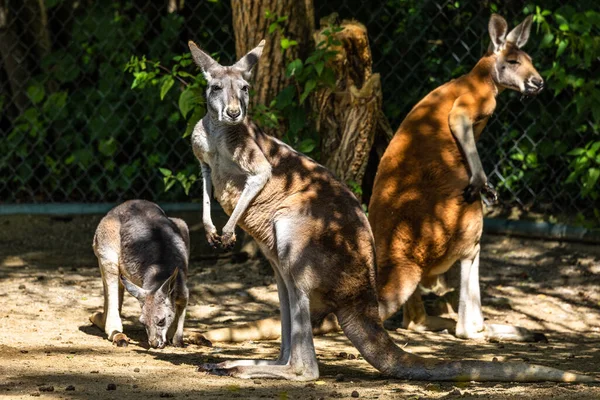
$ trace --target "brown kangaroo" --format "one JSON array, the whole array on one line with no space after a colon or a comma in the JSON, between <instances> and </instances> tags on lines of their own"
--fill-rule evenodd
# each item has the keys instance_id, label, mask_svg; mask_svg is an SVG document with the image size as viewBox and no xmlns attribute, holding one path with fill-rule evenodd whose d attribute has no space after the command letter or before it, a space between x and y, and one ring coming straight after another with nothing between
<instances>
[{"instance_id":1,"label":"brown kangaroo","mask_svg":"<svg viewBox=\"0 0 600 400\"><path fill-rule=\"evenodd\" d=\"M455 329L456 335L462 338L486 338L528 340L535 339L535 335L526 329L504 325L484 324L481 308L479 281L479 259L483 220L480 191L495 199L495 191L488 185L475 144L496 106L496 96L505 89L517 90L526 95L536 95L543 89L543 80L532 64L530 56L520 49L528 40L533 16L528 17L508 34L506 20L493 13L489 23L489 32L492 42L487 53L469 73L432 91L413 108L402 123L383 156L378 169L369 208L369 219L374 233L379 270L378 279L380 314L384 320L404 306L404 328L438 330L445 328ZM426 315L417 285L421 282L446 272L456 261L460 261L461 269L458 322Z\"/></svg>"},{"instance_id":2,"label":"brown kangaroo","mask_svg":"<svg viewBox=\"0 0 600 400\"><path fill-rule=\"evenodd\" d=\"M531 63L531 58L519 48L527 42L531 26L531 16L507 34L507 24L503 18L495 14L490 18L489 31L492 41L488 52L469 73L438 88L421 100L406 117L382 158L377 174L369 209L369 218L376 242L378 270L377 285L382 320L389 318L403 306L403 327L414 330L456 330L457 336L464 338L495 338L528 341L544 337L523 328L483 324L478 281L479 245L482 229L482 208L479 193L483 189L493 199L496 195L487 182L475 144L496 105L495 97L506 88L517 90L527 95L537 94L543 87L543 81ZM452 266L458 260L463 260L458 324L451 320L426 315L417 284L432 280ZM271 339L279 336L279 320L271 318L239 326L208 331L203 335L211 341L237 341ZM330 315L322 324L314 329L315 334L339 329L335 319Z\"/></svg>"},{"instance_id":3,"label":"brown kangaroo","mask_svg":"<svg viewBox=\"0 0 600 400\"><path fill-rule=\"evenodd\" d=\"M375 287L375 245L368 221L355 196L325 168L278 140L263 133L248 117L248 79L263 50L264 41L231 67L222 66L191 42L189 44L193 59L201 68L207 80L206 104L208 113L195 127L192 137L193 151L200 162L203 173L203 221L209 242L228 248L235 242L234 227L238 224L255 239L272 266L276 277L282 317L281 330L282 344L278 360L244 360L202 365L198 370L244 378L280 378L294 380L312 380L320 376L313 341L312 326L317 325L330 313L335 313L344 332L368 362L384 374L404 379L433 380L528 381L536 380L589 381L591 377L564 372L553 368L525 364L472 361L446 361L415 356L396 346L381 323ZM215 197L230 217L220 236L212 222L210 212L211 193L213 188Z\"/></svg>"}]
</instances>

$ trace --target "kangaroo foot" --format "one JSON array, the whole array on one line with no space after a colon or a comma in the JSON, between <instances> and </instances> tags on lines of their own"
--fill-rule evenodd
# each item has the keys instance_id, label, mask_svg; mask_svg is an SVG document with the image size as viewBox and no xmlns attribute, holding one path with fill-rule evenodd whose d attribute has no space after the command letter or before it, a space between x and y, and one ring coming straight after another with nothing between
<instances>
[{"instance_id":1,"label":"kangaroo foot","mask_svg":"<svg viewBox=\"0 0 600 400\"><path fill-rule=\"evenodd\" d=\"M207 372L214 375L223 376L230 376L245 379L263 378L284 379L298 381L308 381L317 379L319 377L318 366L299 369L289 365L239 365L228 368L219 368L219 364L204 364L197 368L199 372Z\"/></svg>"},{"instance_id":2,"label":"kangaroo foot","mask_svg":"<svg viewBox=\"0 0 600 400\"><path fill-rule=\"evenodd\" d=\"M205 337L201 334L197 333L191 334L193 335L188 336L188 341L190 344L194 344L199 346L212 347L212 342Z\"/></svg>"},{"instance_id":3,"label":"kangaroo foot","mask_svg":"<svg viewBox=\"0 0 600 400\"><path fill-rule=\"evenodd\" d=\"M130 340L125 334L121 333L117 333L115 334L114 334L112 339L113 345L117 346L118 347L127 347L129 343Z\"/></svg>"},{"instance_id":4,"label":"kangaroo foot","mask_svg":"<svg viewBox=\"0 0 600 400\"><path fill-rule=\"evenodd\" d=\"M427 315L424 321L403 321L403 328L408 330L420 332L427 331L434 331L432 332L447 330L450 332L454 332L456 324L454 320L448 318L444 318L436 316L431 316Z\"/></svg>"},{"instance_id":5,"label":"kangaroo foot","mask_svg":"<svg viewBox=\"0 0 600 400\"><path fill-rule=\"evenodd\" d=\"M98 327L99 329L104 330L105 324L104 316L103 312L94 312L89 318L90 322L94 325Z\"/></svg>"},{"instance_id":6,"label":"kangaroo foot","mask_svg":"<svg viewBox=\"0 0 600 400\"><path fill-rule=\"evenodd\" d=\"M547 337L542 333L529 330L525 328L515 326L498 324L485 324L485 339L492 341L504 341L527 342L548 342Z\"/></svg>"}]
</instances>

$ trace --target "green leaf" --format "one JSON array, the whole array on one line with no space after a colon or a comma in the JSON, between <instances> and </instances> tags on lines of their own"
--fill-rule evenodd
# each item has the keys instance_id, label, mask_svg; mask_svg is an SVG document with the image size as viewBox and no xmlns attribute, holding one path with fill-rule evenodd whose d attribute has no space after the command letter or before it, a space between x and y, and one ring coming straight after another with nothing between
<instances>
[{"instance_id":1,"label":"green leaf","mask_svg":"<svg viewBox=\"0 0 600 400\"><path fill-rule=\"evenodd\" d=\"M185 71L179 71L178 70L177 75L181 77L195 78L195 76Z\"/></svg>"},{"instance_id":2,"label":"green leaf","mask_svg":"<svg viewBox=\"0 0 600 400\"><path fill-rule=\"evenodd\" d=\"M293 107L288 117L289 125L289 130L292 135L295 135L302 130L305 125L306 115L303 108L299 107Z\"/></svg>"},{"instance_id":3,"label":"green leaf","mask_svg":"<svg viewBox=\"0 0 600 400\"><path fill-rule=\"evenodd\" d=\"M174 84L174 79L172 76L168 76L164 81L161 87L160 93L160 97L161 101L163 100L165 96Z\"/></svg>"},{"instance_id":4,"label":"green leaf","mask_svg":"<svg viewBox=\"0 0 600 400\"><path fill-rule=\"evenodd\" d=\"M315 140L309 138L307 139L302 140L298 146L298 150L303 153L309 153L313 151L316 146L316 144Z\"/></svg>"},{"instance_id":5,"label":"green leaf","mask_svg":"<svg viewBox=\"0 0 600 400\"><path fill-rule=\"evenodd\" d=\"M567 155L572 156L577 156L582 154L585 153L586 150L582 148L576 148L567 153Z\"/></svg>"},{"instance_id":6,"label":"green leaf","mask_svg":"<svg viewBox=\"0 0 600 400\"><path fill-rule=\"evenodd\" d=\"M297 41L288 39L289 38L285 38L281 39L281 47L283 50L287 50L289 48L293 46L295 46L299 43Z\"/></svg>"},{"instance_id":7,"label":"green leaf","mask_svg":"<svg viewBox=\"0 0 600 400\"><path fill-rule=\"evenodd\" d=\"M166 192L170 190L176 182L176 181L172 179L167 182L165 180L165 187L164 191Z\"/></svg>"},{"instance_id":8,"label":"green leaf","mask_svg":"<svg viewBox=\"0 0 600 400\"><path fill-rule=\"evenodd\" d=\"M159 170L162 174L164 177L168 177L172 176L172 171L168 169L160 167Z\"/></svg>"},{"instance_id":9,"label":"green leaf","mask_svg":"<svg viewBox=\"0 0 600 400\"><path fill-rule=\"evenodd\" d=\"M292 105L294 97L296 93L296 88L291 85L283 89L277 96L275 100L275 109L282 110L288 106Z\"/></svg>"},{"instance_id":10,"label":"green leaf","mask_svg":"<svg viewBox=\"0 0 600 400\"><path fill-rule=\"evenodd\" d=\"M32 85L27 88L27 93L29 97L33 104L37 104L40 103L43 99L45 95L45 90L43 86L39 85L35 84L37 85Z\"/></svg>"},{"instance_id":11,"label":"green leaf","mask_svg":"<svg viewBox=\"0 0 600 400\"><path fill-rule=\"evenodd\" d=\"M586 189L589 191L593 189L597 182L600 177L600 168L590 168L585 184Z\"/></svg>"},{"instance_id":12,"label":"green leaf","mask_svg":"<svg viewBox=\"0 0 600 400\"><path fill-rule=\"evenodd\" d=\"M111 137L110 139L106 140L101 140L98 146L98 150L104 155L108 157L109 157L113 156L116 152L118 148L118 144L116 140L115 139Z\"/></svg>"},{"instance_id":13,"label":"green leaf","mask_svg":"<svg viewBox=\"0 0 600 400\"><path fill-rule=\"evenodd\" d=\"M203 116L205 112L204 108L202 107L197 107L192 115L188 121L187 125L186 130L184 133L183 138L185 138L192 134L193 131L195 127L198 122Z\"/></svg>"},{"instance_id":14,"label":"green leaf","mask_svg":"<svg viewBox=\"0 0 600 400\"><path fill-rule=\"evenodd\" d=\"M194 108L197 102L196 94L192 88L187 88L180 95L178 103L180 111L185 119L190 111Z\"/></svg>"},{"instance_id":15,"label":"green leaf","mask_svg":"<svg viewBox=\"0 0 600 400\"><path fill-rule=\"evenodd\" d=\"M554 39L554 35L552 33L548 32L543 37L541 42L541 46L544 47L548 46L553 40Z\"/></svg>"},{"instance_id":16,"label":"green leaf","mask_svg":"<svg viewBox=\"0 0 600 400\"><path fill-rule=\"evenodd\" d=\"M301 96L300 99L300 104L303 104L306 99L311 92L313 91L316 86L316 81L311 79L312 80L307 81L305 85L304 91Z\"/></svg>"},{"instance_id":17,"label":"green leaf","mask_svg":"<svg viewBox=\"0 0 600 400\"><path fill-rule=\"evenodd\" d=\"M287 65L286 70L286 76L289 77L301 74L303 68L303 64L301 60L299 59L295 59Z\"/></svg>"},{"instance_id":18,"label":"green leaf","mask_svg":"<svg viewBox=\"0 0 600 400\"><path fill-rule=\"evenodd\" d=\"M325 65L326 64L322 61L315 63L314 66L318 76L321 76L322 73Z\"/></svg>"},{"instance_id":19,"label":"green leaf","mask_svg":"<svg viewBox=\"0 0 600 400\"><path fill-rule=\"evenodd\" d=\"M561 40L559 43L557 50L556 56L558 57L562 55L567 47L568 43L566 40Z\"/></svg>"}]
</instances>

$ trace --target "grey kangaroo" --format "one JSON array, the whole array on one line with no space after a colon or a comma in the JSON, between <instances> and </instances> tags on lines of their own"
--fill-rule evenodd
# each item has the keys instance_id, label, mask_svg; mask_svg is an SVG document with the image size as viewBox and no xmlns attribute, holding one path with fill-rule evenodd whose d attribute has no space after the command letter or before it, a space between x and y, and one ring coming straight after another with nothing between
<instances>
[{"instance_id":1,"label":"grey kangaroo","mask_svg":"<svg viewBox=\"0 0 600 400\"><path fill-rule=\"evenodd\" d=\"M141 200L130 200L112 209L99 223L93 241L93 249L98 259L104 287L104 311L92 314L90 321L104 331L116 346L127 346L129 339L124 333L120 314L125 289L139 301L141 306L140 322L145 326L150 346L154 348L164 348L168 342L179 347L183 346L183 329L189 294L186 282L189 254L189 234L187 225L182 219L168 218L160 207L152 202Z\"/></svg>"},{"instance_id":2,"label":"grey kangaroo","mask_svg":"<svg viewBox=\"0 0 600 400\"><path fill-rule=\"evenodd\" d=\"M367 218L355 196L325 168L282 142L263 133L248 117L248 81L252 68L258 61L264 46L263 42L232 66L224 67L189 41L192 57L204 74L208 84L206 94L207 114L195 127L192 137L193 150L201 165L203 180L203 221L208 241L215 246L230 247L235 241L234 227L239 225L256 240L274 270L281 309L281 349L277 360L242 360L200 365L199 370L211 373L246 378L280 378L292 380L315 380L319 375L312 331L329 313L335 313L345 334L369 363L384 374L403 379L426 380L525 381L589 381L593 378L537 365L475 361L447 361L413 355L396 346L381 323L376 292L376 273L374 240ZM213 186L215 197L230 217L220 236L211 220L210 205Z\"/></svg>"}]
</instances>

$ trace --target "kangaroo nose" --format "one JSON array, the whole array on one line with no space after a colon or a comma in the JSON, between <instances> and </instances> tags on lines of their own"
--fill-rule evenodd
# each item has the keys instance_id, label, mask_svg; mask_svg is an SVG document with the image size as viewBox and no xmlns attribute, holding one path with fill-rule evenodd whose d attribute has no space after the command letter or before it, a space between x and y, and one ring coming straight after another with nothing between
<instances>
[{"instance_id":1,"label":"kangaroo nose","mask_svg":"<svg viewBox=\"0 0 600 400\"><path fill-rule=\"evenodd\" d=\"M544 86L544 82L542 78L541 78L536 77L531 79L531 82L538 90L542 90Z\"/></svg>"},{"instance_id":2,"label":"kangaroo nose","mask_svg":"<svg viewBox=\"0 0 600 400\"><path fill-rule=\"evenodd\" d=\"M226 114L232 118L232 119L236 119L240 114L241 112L239 108L228 108L226 112L228 113Z\"/></svg>"}]
</instances>

